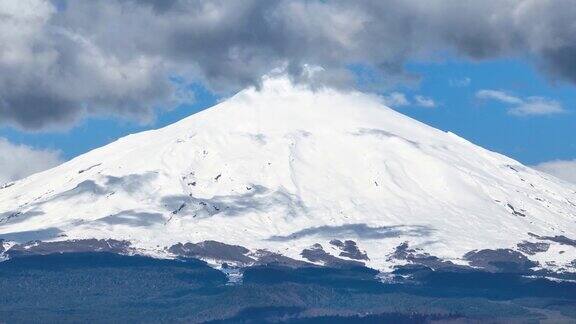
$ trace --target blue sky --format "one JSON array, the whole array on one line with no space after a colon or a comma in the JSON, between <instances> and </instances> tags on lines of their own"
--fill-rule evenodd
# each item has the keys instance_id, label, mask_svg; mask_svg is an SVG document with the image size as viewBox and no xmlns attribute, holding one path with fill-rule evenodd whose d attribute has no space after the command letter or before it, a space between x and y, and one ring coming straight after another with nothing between
<instances>
[{"instance_id":1,"label":"blue sky","mask_svg":"<svg viewBox=\"0 0 576 324\"><path fill-rule=\"evenodd\" d=\"M576 158L576 142L574 138L576 127L576 91L572 85L548 80L530 65L520 60L509 59L478 62L460 61L455 60L435 63L410 64L406 69L421 76L419 83L389 88L378 93L384 96L396 91L401 93L412 102L417 95L433 99L436 107L422 107L413 103L394 107L400 112L440 129L453 132L481 146L509 156L530 165L552 160L567 160ZM62 151L63 159L69 159L110 142L128 134L148 129L162 127L213 105L222 98L208 90L199 83L191 87L195 97L195 103L183 105L167 111L159 109L155 121L145 124L119 118L89 118L71 129L59 131L27 132L8 127L0 127L0 135L13 143L24 144L38 148ZM506 92L518 97L540 96L559 101L567 112L558 114L529 116L517 116L506 113L510 105L499 101L478 99L476 93L484 89L492 89Z\"/></svg>"},{"instance_id":2,"label":"blue sky","mask_svg":"<svg viewBox=\"0 0 576 324\"><path fill-rule=\"evenodd\" d=\"M412 66L411 70L416 71L424 76L418 89L411 90L433 98L440 104L434 108L409 107L400 110L410 116L438 128L451 131L477 144L494 151L505 154L526 164L535 164L546 161L560 159L566 160L576 158L576 115L574 114L576 106L576 90L573 85L551 81L535 71L533 67L520 60L505 60L485 61L480 63L462 62L453 62ZM522 98L533 96L539 96L559 101L566 111L558 114L522 116L512 115L506 112L510 105L494 100L487 101L477 98L476 93L484 89L492 89L506 92ZM470 80L467 86L454 84L466 79Z\"/></svg>"}]
</instances>

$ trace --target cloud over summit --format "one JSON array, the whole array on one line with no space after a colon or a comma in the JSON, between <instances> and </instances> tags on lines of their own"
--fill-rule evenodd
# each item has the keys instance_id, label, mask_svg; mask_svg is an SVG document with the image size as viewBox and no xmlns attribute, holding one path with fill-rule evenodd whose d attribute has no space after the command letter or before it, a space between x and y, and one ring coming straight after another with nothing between
<instances>
[{"instance_id":1,"label":"cloud over summit","mask_svg":"<svg viewBox=\"0 0 576 324\"><path fill-rule=\"evenodd\" d=\"M43 129L71 124L87 115L100 114L147 120L158 107L169 108L190 100L187 85L199 81L216 91L228 93L258 82L261 76L279 66L287 66L287 71L297 80L311 80L301 77L305 66L321 66L325 68L311 82L341 86L351 85L350 65L359 64L372 68L385 80L403 80L411 78L402 68L407 61L432 59L443 53L474 60L508 57L522 57L530 61L552 79L576 84L576 1L524 0L451 1L381 0L344 1L296 0L201 1L197 0L97 0L89 1L7 0L0 3L0 122L28 129Z\"/></svg>"}]
</instances>

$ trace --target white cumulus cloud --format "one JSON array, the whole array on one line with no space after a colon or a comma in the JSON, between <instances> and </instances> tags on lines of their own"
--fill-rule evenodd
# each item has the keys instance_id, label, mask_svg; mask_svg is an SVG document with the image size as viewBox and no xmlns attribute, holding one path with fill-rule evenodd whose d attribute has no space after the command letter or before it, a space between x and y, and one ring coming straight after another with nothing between
<instances>
[{"instance_id":1,"label":"white cumulus cloud","mask_svg":"<svg viewBox=\"0 0 576 324\"><path fill-rule=\"evenodd\" d=\"M477 98L485 100L493 100L508 104L508 108L507 110L510 115L521 116L546 115L557 114L566 112L563 106L559 101L543 97L533 96L523 98L512 95L504 91L496 90L488 90L481 90L476 93Z\"/></svg>"},{"instance_id":2,"label":"white cumulus cloud","mask_svg":"<svg viewBox=\"0 0 576 324\"><path fill-rule=\"evenodd\" d=\"M390 107L396 108L398 107L410 105L410 101L407 98L405 94L398 92L393 92L389 94L382 97L384 104Z\"/></svg>"},{"instance_id":3,"label":"white cumulus cloud","mask_svg":"<svg viewBox=\"0 0 576 324\"><path fill-rule=\"evenodd\" d=\"M37 149L24 145L20 145L14 144L3 138L0 138L0 185L5 183L23 178L34 173L48 169L62 163L62 159L59 151Z\"/></svg>"},{"instance_id":4,"label":"white cumulus cloud","mask_svg":"<svg viewBox=\"0 0 576 324\"><path fill-rule=\"evenodd\" d=\"M414 97L415 104L418 106L428 108L432 108L437 106L436 102L431 98L419 95L418 95Z\"/></svg>"},{"instance_id":5,"label":"white cumulus cloud","mask_svg":"<svg viewBox=\"0 0 576 324\"><path fill-rule=\"evenodd\" d=\"M537 169L555 176L563 180L574 183L576 184L576 159L574 160L557 160L545 162L534 166Z\"/></svg>"}]
</instances>

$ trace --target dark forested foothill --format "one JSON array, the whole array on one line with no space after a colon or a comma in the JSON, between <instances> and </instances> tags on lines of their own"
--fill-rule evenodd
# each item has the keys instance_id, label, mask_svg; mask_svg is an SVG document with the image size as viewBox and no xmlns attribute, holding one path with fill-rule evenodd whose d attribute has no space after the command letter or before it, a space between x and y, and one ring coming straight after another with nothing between
<instances>
[{"instance_id":1,"label":"dark forested foothill","mask_svg":"<svg viewBox=\"0 0 576 324\"><path fill-rule=\"evenodd\" d=\"M364 323L383 322L406 323L425 323L436 320L518 322L543 320L571 322L576 320L576 283L530 278L517 273L470 271L439 271L420 265L408 265L397 269L385 279L376 271L359 265L333 268L315 266L304 263L277 263L273 265L256 265L242 269L243 280L232 285L225 274L196 259L162 260L138 256L128 256L105 252L87 252L26 256L22 256L0 263L0 320L8 322L166 322L202 322L229 323L247 322L318 323ZM206 246L179 246L192 254L204 253ZM219 246L210 246L209 251L231 252L228 248L221 250L212 248ZM243 251L236 248L229 257L241 255Z\"/></svg>"}]
</instances>

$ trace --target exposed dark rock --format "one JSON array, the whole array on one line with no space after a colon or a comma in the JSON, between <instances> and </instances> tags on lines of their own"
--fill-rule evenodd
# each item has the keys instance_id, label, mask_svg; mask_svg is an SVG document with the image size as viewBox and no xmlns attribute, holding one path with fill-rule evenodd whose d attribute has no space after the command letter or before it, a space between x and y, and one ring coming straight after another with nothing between
<instances>
[{"instance_id":1,"label":"exposed dark rock","mask_svg":"<svg viewBox=\"0 0 576 324\"><path fill-rule=\"evenodd\" d=\"M310 249L304 249L301 253L301 255L308 260L312 262L322 262L325 266L342 268L343 267L348 268L346 267L364 266L364 263L356 261L346 260L338 258L326 252L320 244L314 244Z\"/></svg>"},{"instance_id":2,"label":"exposed dark rock","mask_svg":"<svg viewBox=\"0 0 576 324\"><path fill-rule=\"evenodd\" d=\"M185 203L182 203L178 208L173 211L172 212L173 215L175 215L179 213L183 209L187 206L186 205Z\"/></svg>"},{"instance_id":3,"label":"exposed dark rock","mask_svg":"<svg viewBox=\"0 0 576 324\"><path fill-rule=\"evenodd\" d=\"M455 264L450 261L442 260L442 259L425 252L422 252L418 249L414 249L409 247L408 242L405 242L396 247L395 251L389 256L388 260L395 259L400 260L404 260L414 265L419 265L427 267L433 269L462 269L463 267Z\"/></svg>"},{"instance_id":4,"label":"exposed dark rock","mask_svg":"<svg viewBox=\"0 0 576 324\"><path fill-rule=\"evenodd\" d=\"M544 239L558 243L563 245L567 245L571 246L576 247L576 240L568 238L568 237L561 235L559 236L549 237L545 237Z\"/></svg>"},{"instance_id":5,"label":"exposed dark rock","mask_svg":"<svg viewBox=\"0 0 576 324\"><path fill-rule=\"evenodd\" d=\"M0 223L15 223L24 221L37 216L43 215L44 213L40 211L34 210L24 212L20 211L12 211L0 213Z\"/></svg>"},{"instance_id":6,"label":"exposed dark rock","mask_svg":"<svg viewBox=\"0 0 576 324\"><path fill-rule=\"evenodd\" d=\"M10 248L6 253L11 258L38 255L46 255L60 253L75 253L98 252L105 252L123 254L127 253L131 251L130 242L126 241L121 241L110 239L83 239L79 240L73 240L50 242L34 241L22 244L18 244Z\"/></svg>"},{"instance_id":7,"label":"exposed dark rock","mask_svg":"<svg viewBox=\"0 0 576 324\"><path fill-rule=\"evenodd\" d=\"M16 184L13 182L9 182L1 185L0 186L0 190L8 188Z\"/></svg>"},{"instance_id":8,"label":"exposed dark rock","mask_svg":"<svg viewBox=\"0 0 576 324\"><path fill-rule=\"evenodd\" d=\"M255 210L262 211L278 206L285 208L285 212L290 216L295 216L306 212L306 207L299 197L283 189L272 191L262 186L254 185L252 189L238 194L214 196L208 199L195 197L190 193L183 195L173 195L162 197L162 202L167 211L171 212L179 208L183 202L187 205L177 214L191 215L194 217L207 218L220 213L225 216L233 216L244 215L246 212Z\"/></svg>"},{"instance_id":9,"label":"exposed dark rock","mask_svg":"<svg viewBox=\"0 0 576 324\"><path fill-rule=\"evenodd\" d=\"M0 254L1 254L5 251L4 244L4 240L2 239L0 239Z\"/></svg>"},{"instance_id":10,"label":"exposed dark rock","mask_svg":"<svg viewBox=\"0 0 576 324\"><path fill-rule=\"evenodd\" d=\"M359 260L370 260L365 252L359 250L355 241L347 240L343 242L339 240L331 240L329 243L337 247L342 251L339 255L345 257L352 259Z\"/></svg>"},{"instance_id":11,"label":"exposed dark rock","mask_svg":"<svg viewBox=\"0 0 576 324\"><path fill-rule=\"evenodd\" d=\"M534 267L538 266L538 263L530 260L525 256L519 252L508 249L497 249L495 250L485 249L478 251L474 250L469 252L464 255L464 259L470 261L470 265L481 268L488 271L495 272L523 273L528 272Z\"/></svg>"},{"instance_id":12,"label":"exposed dark rock","mask_svg":"<svg viewBox=\"0 0 576 324\"><path fill-rule=\"evenodd\" d=\"M85 169L83 169L78 171L78 174L81 174L90 170L101 165L103 163L100 163L93 165Z\"/></svg>"},{"instance_id":13,"label":"exposed dark rock","mask_svg":"<svg viewBox=\"0 0 576 324\"><path fill-rule=\"evenodd\" d=\"M518 250L524 253L529 255L533 255L537 253L544 252L548 251L550 244L548 243L540 242L532 243L534 242L524 241L522 242L517 244Z\"/></svg>"},{"instance_id":14,"label":"exposed dark rock","mask_svg":"<svg viewBox=\"0 0 576 324\"><path fill-rule=\"evenodd\" d=\"M287 267L291 268L295 268L316 266L312 264L304 261L297 260L284 256L283 255L265 250L259 250L254 254L257 259L256 265L271 265Z\"/></svg>"},{"instance_id":15,"label":"exposed dark rock","mask_svg":"<svg viewBox=\"0 0 576 324\"><path fill-rule=\"evenodd\" d=\"M572 239L569 238L563 235L549 236L540 236L533 233L527 233L531 236L540 240L544 240L561 244L562 245L566 245L576 247L576 240Z\"/></svg>"},{"instance_id":16,"label":"exposed dark rock","mask_svg":"<svg viewBox=\"0 0 576 324\"><path fill-rule=\"evenodd\" d=\"M508 203L507 206L508 207L510 208L513 214L517 216L526 217L526 214L523 213L515 209L515 207Z\"/></svg>"},{"instance_id":17,"label":"exposed dark rock","mask_svg":"<svg viewBox=\"0 0 576 324\"><path fill-rule=\"evenodd\" d=\"M0 213L0 223L4 223L9 221L12 219L16 218L22 214L22 212L18 211L10 211L12 212L8 212Z\"/></svg>"},{"instance_id":18,"label":"exposed dark rock","mask_svg":"<svg viewBox=\"0 0 576 324\"><path fill-rule=\"evenodd\" d=\"M516 172L518 172L518 170L517 169L510 165L506 165L508 168Z\"/></svg>"},{"instance_id":19,"label":"exposed dark rock","mask_svg":"<svg viewBox=\"0 0 576 324\"><path fill-rule=\"evenodd\" d=\"M174 245L169 248L169 252L170 252L179 256L195 258L207 258L225 261L237 262L244 264L251 264L255 262L255 260L247 256L250 251L242 246L232 245L214 241L206 241L198 243L184 243L186 244L179 243Z\"/></svg>"},{"instance_id":20,"label":"exposed dark rock","mask_svg":"<svg viewBox=\"0 0 576 324\"><path fill-rule=\"evenodd\" d=\"M416 253L416 250L414 249L409 248L408 242L404 242L395 248L395 250L389 259L393 258L396 259L405 260L409 257L408 256L414 253Z\"/></svg>"},{"instance_id":21,"label":"exposed dark rock","mask_svg":"<svg viewBox=\"0 0 576 324\"><path fill-rule=\"evenodd\" d=\"M340 248L344 246L344 244L341 240L335 239L334 239L329 242L330 244Z\"/></svg>"}]
</instances>

